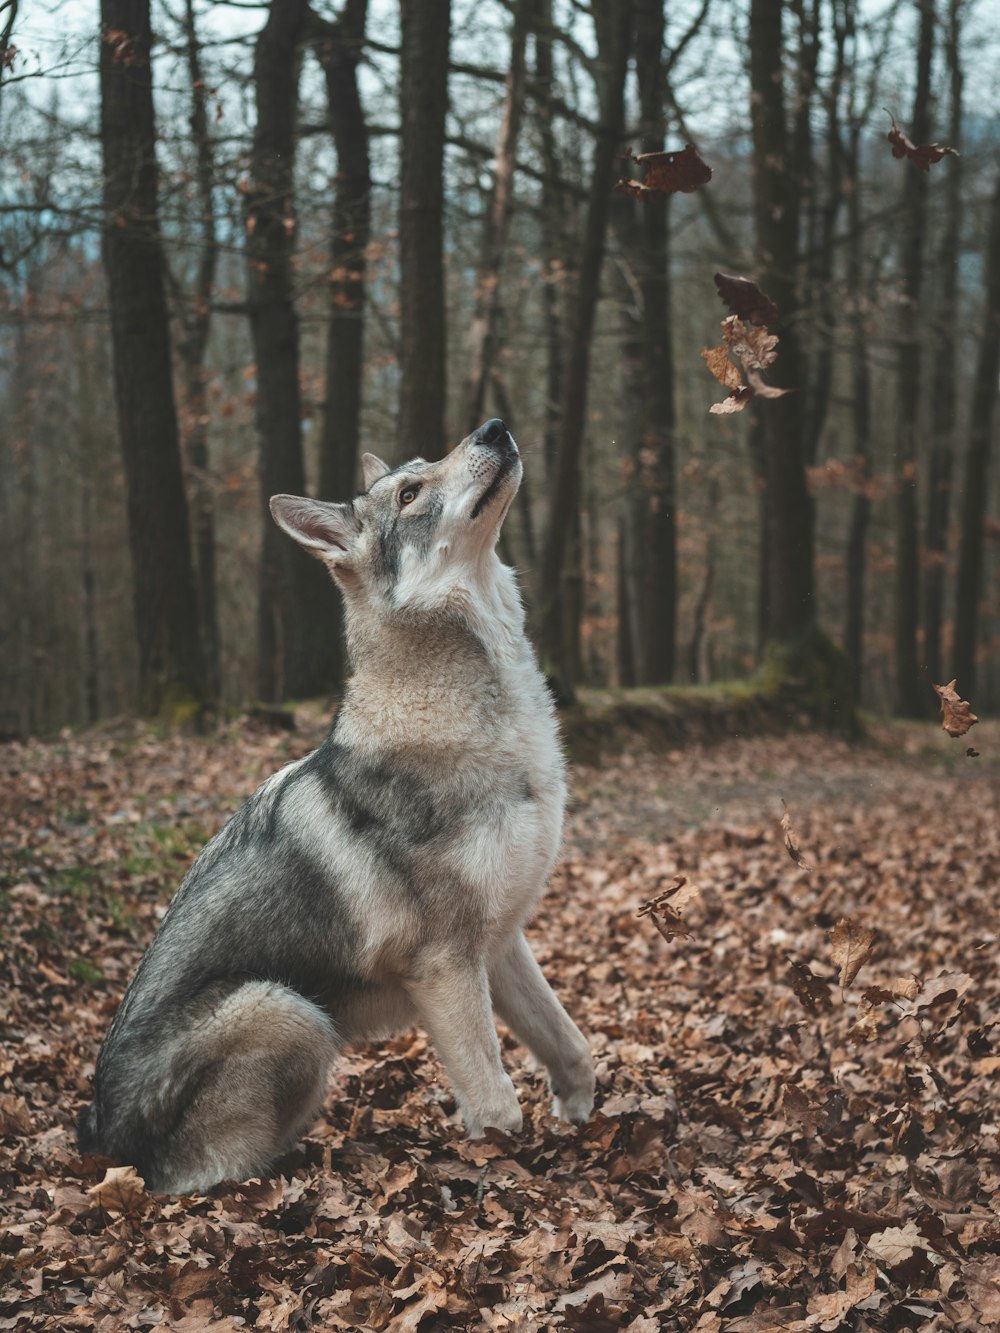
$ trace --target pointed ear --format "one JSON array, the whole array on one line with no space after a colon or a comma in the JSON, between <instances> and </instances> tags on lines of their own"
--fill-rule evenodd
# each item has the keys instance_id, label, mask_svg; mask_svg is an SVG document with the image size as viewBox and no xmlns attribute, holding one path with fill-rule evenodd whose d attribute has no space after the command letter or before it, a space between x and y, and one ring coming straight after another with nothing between
<instances>
[{"instance_id":1,"label":"pointed ear","mask_svg":"<svg viewBox=\"0 0 1000 1333\"><path fill-rule=\"evenodd\" d=\"M270 507L272 515L279 526L310 553L320 558L341 558L347 554L359 531L357 522L351 505L322 502L308 498L285 495L271 496Z\"/></svg>"},{"instance_id":2,"label":"pointed ear","mask_svg":"<svg viewBox=\"0 0 1000 1333\"><path fill-rule=\"evenodd\" d=\"M392 470L389 465L371 453L363 453L361 461L363 478L366 490L370 490L372 485L379 479L387 474Z\"/></svg>"}]
</instances>

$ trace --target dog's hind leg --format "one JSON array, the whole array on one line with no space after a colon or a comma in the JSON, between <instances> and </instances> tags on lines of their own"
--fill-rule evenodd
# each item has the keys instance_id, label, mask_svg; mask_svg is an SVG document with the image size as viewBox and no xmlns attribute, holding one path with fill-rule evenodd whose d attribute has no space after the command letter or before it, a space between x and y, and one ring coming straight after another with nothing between
<instances>
[{"instance_id":1,"label":"dog's hind leg","mask_svg":"<svg viewBox=\"0 0 1000 1333\"><path fill-rule=\"evenodd\" d=\"M491 967L490 980L493 1003L498 1016L548 1069L556 1116L580 1124L590 1116L593 1106L595 1081L592 1056L587 1042L567 1013L547 982L523 934L519 932L508 949Z\"/></svg>"},{"instance_id":2,"label":"dog's hind leg","mask_svg":"<svg viewBox=\"0 0 1000 1333\"><path fill-rule=\"evenodd\" d=\"M175 1092L189 1099L168 1141L157 1155L157 1169L150 1187L170 1194L203 1191L223 1179L243 1179L265 1173L274 1159L287 1149L317 1109L325 1093L328 1072L340 1045L331 1020L316 1004L281 984L250 980L237 986L208 1006L199 1006L178 1034L163 1066Z\"/></svg>"}]
</instances>

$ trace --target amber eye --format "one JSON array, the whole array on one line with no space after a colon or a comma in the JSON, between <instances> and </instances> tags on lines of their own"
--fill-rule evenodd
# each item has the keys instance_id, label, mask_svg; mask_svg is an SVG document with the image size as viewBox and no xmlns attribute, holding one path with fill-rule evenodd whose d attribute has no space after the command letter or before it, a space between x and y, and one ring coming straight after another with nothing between
<instances>
[{"instance_id":1,"label":"amber eye","mask_svg":"<svg viewBox=\"0 0 1000 1333\"><path fill-rule=\"evenodd\" d=\"M413 484L408 486L400 491L398 498L400 506L405 506L411 504L416 498L421 487L417 484Z\"/></svg>"}]
</instances>

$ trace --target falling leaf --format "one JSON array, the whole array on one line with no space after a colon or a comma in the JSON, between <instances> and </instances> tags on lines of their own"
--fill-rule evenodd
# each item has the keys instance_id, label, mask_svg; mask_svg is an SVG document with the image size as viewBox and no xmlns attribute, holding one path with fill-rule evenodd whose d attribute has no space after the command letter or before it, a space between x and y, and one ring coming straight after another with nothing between
<instances>
[{"instance_id":1,"label":"falling leaf","mask_svg":"<svg viewBox=\"0 0 1000 1333\"><path fill-rule=\"evenodd\" d=\"M730 359L729 354L730 349L728 344L724 343L714 348L703 348L701 354L709 369L716 379L728 389L734 390L742 388L742 380L739 370Z\"/></svg>"},{"instance_id":2,"label":"falling leaf","mask_svg":"<svg viewBox=\"0 0 1000 1333\"><path fill-rule=\"evenodd\" d=\"M690 932L682 916L682 910L700 895L698 889L688 884L687 877L675 874L673 883L671 887L648 901L638 909L637 916L642 917L648 915L657 929L668 941L676 936L690 937Z\"/></svg>"},{"instance_id":3,"label":"falling leaf","mask_svg":"<svg viewBox=\"0 0 1000 1333\"><path fill-rule=\"evenodd\" d=\"M773 301L752 281L744 277L715 272L714 279L719 295L730 311L740 319L752 325L768 325L777 321L779 312Z\"/></svg>"},{"instance_id":4,"label":"falling leaf","mask_svg":"<svg viewBox=\"0 0 1000 1333\"><path fill-rule=\"evenodd\" d=\"M643 182L621 178L614 187L616 191L639 198L661 197L679 192L691 193L712 180L712 169L702 160L693 145L688 144L682 152L658 152L635 155L629 151L626 156L643 170Z\"/></svg>"},{"instance_id":5,"label":"falling leaf","mask_svg":"<svg viewBox=\"0 0 1000 1333\"><path fill-rule=\"evenodd\" d=\"M96 1205L108 1212L126 1212L137 1206L145 1197L145 1183L132 1166L109 1167L103 1180L89 1189L88 1193Z\"/></svg>"},{"instance_id":6,"label":"falling leaf","mask_svg":"<svg viewBox=\"0 0 1000 1333\"><path fill-rule=\"evenodd\" d=\"M972 726L977 723L978 717L972 713L970 703L961 699L955 688L957 682L957 678L942 686L931 684L941 700L942 727L952 738L958 738L966 734Z\"/></svg>"},{"instance_id":7,"label":"falling leaf","mask_svg":"<svg viewBox=\"0 0 1000 1333\"><path fill-rule=\"evenodd\" d=\"M726 399L710 406L710 414L729 414L740 411L755 397L770 399L782 397L792 390L769 385L759 372L772 364L777 358L778 335L770 334L766 326L746 323L738 314L731 314L722 321L723 343L714 348L703 348L700 353L711 373L731 392ZM745 385L731 356L738 357L748 380Z\"/></svg>"},{"instance_id":8,"label":"falling leaf","mask_svg":"<svg viewBox=\"0 0 1000 1333\"><path fill-rule=\"evenodd\" d=\"M842 918L829 932L833 960L840 969L839 982L841 989L846 989L854 980L861 967L871 956L875 935L874 930L857 926L848 918Z\"/></svg>"},{"instance_id":9,"label":"falling leaf","mask_svg":"<svg viewBox=\"0 0 1000 1333\"><path fill-rule=\"evenodd\" d=\"M971 758L980 757L980 753L973 747L971 746L966 749L966 756Z\"/></svg>"},{"instance_id":10,"label":"falling leaf","mask_svg":"<svg viewBox=\"0 0 1000 1333\"><path fill-rule=\"evenodd\" d=\"M790 814L786 802L782 800L784 811L780 821L780 826L785 847L790 857L800 869L808 872L812 869L805 861L802 855L796 838L792 830Z\"/></svg>"},{"instance_id":11,"label":"falling leaf","mask_svg":"<svg viewBox=\"0 0 1000 1333\"><path fill-rule=\"evenodd\" d=\"M887 138L892 146L893 157L897 159L908 158L924 171L929 172L930 167L948 155L961 156L954 148L933 144L916 145L898 128L894 118L889 112L893 127L888 131Z\"/></svg>"},{"instance_id":12,"label":"falling leaf","mask_svg":"<svg viewBox=\"0 0 1000 1333\"><path fill-rule=\"evenodd\" d=\"M786 959L791 969L791 984L797 997L807 1011L816 1016L821 1010L828 1010L833 1008L829 993L829 983L824 979L814 974L808 966L797 962L788 956Z\"/></svg>"},{"instance_id":13,"label":"falling leaf","mask_svg":"<svg viewBox=\"0 0 1000 1333\"><path fill-rule=\"evenodd\" d=\"M766 399L773 399L782 397L791 392L791 389L767 384L757 370L748 370L747 375L748 386L754 396Z\"/></svg>"},{"instance_id":14,"label":"falling leaf","mask_svg":"<svg viewBox=\"0 0 1000 1333\"><path fill-rule=\"evenodd\" d=\"M869 1004L892 1002L902 999L909 1001L915 1000L921 989L920 982L913 976L905 978L895 978L868 986L862 992L862 999Z\"/></svg>"},{"instance_id":15,"label":"falling leaf","mask_svg":"<svg viewBox=\"0 0 1000 1333\"><path fill-rule=\"evenodd\" d=\"M727 398L710 406L709 412L713 414L730 414L742 411L753 398L754 394L753 390L748 386L741 385L730 393Z\"/></svg>"}]
</instances>

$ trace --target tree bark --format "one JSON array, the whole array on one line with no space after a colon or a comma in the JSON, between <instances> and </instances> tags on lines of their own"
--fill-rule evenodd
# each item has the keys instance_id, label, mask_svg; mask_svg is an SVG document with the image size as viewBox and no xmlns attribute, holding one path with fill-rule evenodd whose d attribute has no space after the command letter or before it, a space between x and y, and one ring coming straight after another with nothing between
<instances>
[{"instance_id":1,"label":"tree bark","mask_svg":"<svg viewBox=\"0 0 1000 1333\"><path fill-rule=\"evenodd\" d=\"M761 265L760 285L779 309L780 353L770 377L778 385L795 389L801 387L803 362L799 334L794 321L797 304L796 279L799 221L799 196L787 126L782 71L782 0L752 0L750 30L754 164L753 173L754 214ZM767 564L766 575L767 641L790 644L802 640L815 626L813 508L806 483L802 445L803 414L801 393L795 392L762 404L758 411L763 466Z\"/></svg>"},{"instance_id":2,"label":"tree bark","mask_svg":"<svg viewBox=\"0 0 1000 1333\"><path fill-rule=\"evenodd\" d=\"M642 507L643 566L641 599L643 628L641 654L637 664L639 684L665 684L673 678L675 662L676 616L676 490L674 445L675 415L670 319L669 252L669 197L638 201L639 220L638 245L633 254L641 305L642 335L642 380L640 440L637 475ZM662 0L636 0L635 34L642 152L662 151L665 139L663 56L665 21Z\"/></svg>"},{"instance_id":3,"label":"tree bark","mask_svg":"<svg viewBox=\"0 0 1000 1333\"><path fill-rule=\"evenodd\" d=\"M214 499L209 468L206 355L211 323L211 308L219 250L213 197L216 177L213 146L208 126L207 99L196 30L193 0L186 0L184 22L191 96L190 129L196 156L196 182L202 247L191 308L182 310L182 335L179 341L188 421L184 448L189 469L200 636L206 677L211 696L218 699L221 691L220 654L216 589Z\"/></svg>"},{"instance_id":4,"label":"tree bark","mask_svg":"<svg viewBox=\"0 0 1000 1333\"><path fill-rule=\"evenodd\" d=\"M565 700L573 698L574 664L579 658L572 622L567 624L564 615L570 537L579 527L580 461L585 426L591 337L597 301L615 159L622 127L624 87L628 58L632 6L624 0L598 0L593 9L599 52L601 119L595 145L582 250L570 326L558 444L542 554L538 595L539 648L556 696Z\"/></svg>"},{"instance_id":5,"label":"tree bark","mask_svg":"<svg viewBox=\"0 0 1000 1333\"><path fill-rule=\"evenodd\" d=\"M948 157L944 223L935 270L940 276L932 386L932 440L927 496L924 620L925 661L930 681L944 683L941 640L944 615L948 528L950 511L957 404L956 385L959 381L958 344L959 249L961 235L963 158ZM946 48L950 88L949 146L960 147L962 125L963 76L960 57L961 15L963 0L950 0Z\"/></svg>"},{"instance_id":6,"label":"tree bark","mask_svg":"<svg viewBox=\"0 0 1000 1333\"><path fill-rule=\"evenodd\" d=\"M443 252L443 170L450 34L450 0L400 0L401 22L400 103L400 189L399 212L401 330L400 335L401 380L398 428L398 452L401 459L418 455L432 460L441 457L446 445L446 333Z\"/></svg>"},{"instance_id":7,"label":"tree bark","mask_svg":"<svg viewBox=\"0 0 1000 1333\"><path fill-rule=\"evenodd\" d=\"M320 450L320 495L327 500L347 500L354 492L360 449L360 431L363 394L363 353L366 288L366 256L370 233L371 185L368 129L359 93L357 72L365 35L367 0L348 0L337 23L318 26L316 47L325 75L331 127L337 155L337 171L331 228L325 399ZM342 608L339 597L335 604L336 635L332 685L343 685L347 663L342 630Z\"/></svg>"},{"instance_id":8,"label":"tree bark","mask_svg":"<svg viewBox=\"0 0 1000 1333\"><path fill-rule=\"evenodd\" d=\"M919 616L919 556L917 494L917 443L921 384L920 307L927 214L928 174L904 160L900 273L901 300L897 344L897 394L895 468L896 504L896 557L895 624L896 658L895 711L902 716L917 717L927 711L927 688L919 673L917 640ZM930 102L934 23L934 0L916 0L920 13L916 84L910 135L915 143L927 143L930 137Z\"/></svg>"},{"instance_id":9,"label":"tree bark","mask_svg":"<svg viewBox=\"0 0 1000 1333\"><path fill-rule=\"evenodd\" d=\"M986 305L971 398L969 433L965 461L961 541L958 572L954 672L964 697L971 698L976 690L976 645L983 571L983 536L992 435L1000 372L1000 177L999 173L991 205L985 264L985 283Z\"/></svg>"},{"instance_id":10,"label":"tree bark","mask_svg":"<svg viewBox=\"0 0 1000 1333\"><path fill-rule=\"evenodd\" d=\"M867 539L871 510L869 488L872 466L871 423L871 384L868 351L868 291L864 271L864 243L859 192L856 188L848 197L849 238L847 256L847 283L852 302L850 310L853 451L856 476L846 553L846 593L844 647L852 663L855 701L860 702L862 696L864 660L865 582L867 558ZM856 181L860 154L860 125L853 123L851 132L847 174Z\"/></svg>"},{"instance_id":11,"label":"tree bark","mask_svg":"<svg viewBox=\"0 0 1000 1333\"><path fill-rule=\"evenodd\" d=\"M486 393L496 356L501 306L501 278L513 207L513 193L517 146L523 113L526 69L525 49L528 29L535 0L516 0L512 19L511 48L503 113L497 148L492 195L485 215L481 262L476 281L474 310L467 336L469 345L469 367L463 419L465 433L473 432L485 416Z\"/></svg>"},{"instance_id":12,"label":"tree bark","mask_svg":"<svg viewBox=\"0 0 1000 1333\"><path fill-rule=\"evenodd\" d=\"M546 344L546 387L543 450L546 479L550 484L555 472L563 378L563 307L561 275L565 272L565 198L553 125L551 105L553 83L552 28L551 0L536 0L535 21L535 100L543 173L541 185L542 221L542 260L544 267L542 297Z\"/></svg>"},{"instance_id":13,"label":"tree bark","mask_svg":"<svg viewBox=\"0 0 1000 1333\"><path fill-rule=\"evenodd\" d=\"M257 114L251 161L252 179L246 201L249 318L257 371L256 418L258 437L263 535L260 573L258 691L261 700L315 696L332 688L336 659L336 626L332 609L333 595L323 568L286 537L269 518L268 499L275 493L303 494L306 488L301 429L298 328L294 299L292 260L295 246L294 181L295 131L300 45L304 37L308 8L306 0L272 0L267 21L257 40L253 69Z\"/></svg>"},{"instance_id":14,"label":"tree bark","mask_svg":"<svg viewBox=\"0 0 1000 1333\"><path fill-rule=\"evenodd\" d=\"M140 708L150 712L204 702L206 689L199 638L196 589L190 554L188 512L183 480L171 370L171 355L162 248L158 222L158 193L152 89L150 16L148 0L101 0L102 41L100 54L101 130L104 167L102 251L108 287L117 415L127 482L129 536L138 655Z\"/></svg>"}]
</instances>

